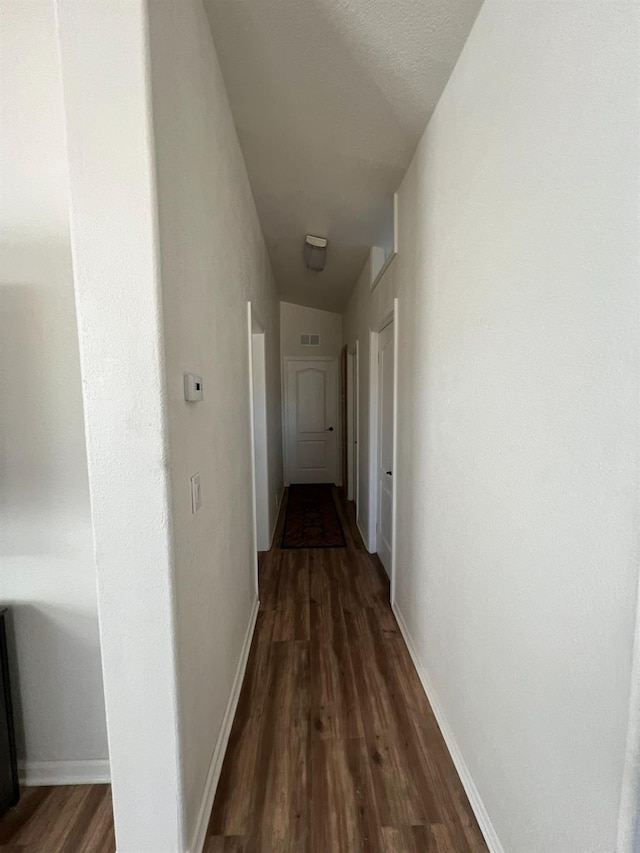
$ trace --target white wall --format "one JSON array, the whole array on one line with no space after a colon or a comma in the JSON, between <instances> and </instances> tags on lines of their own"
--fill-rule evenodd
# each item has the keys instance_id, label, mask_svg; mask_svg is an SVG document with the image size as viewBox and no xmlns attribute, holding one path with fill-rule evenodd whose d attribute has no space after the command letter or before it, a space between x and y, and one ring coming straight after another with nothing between
<instances>
[{"instance_id":1,"label":"white wall","mask_svg":"<svg viewBox=\"0 0 640 853\"><path fill-rule=\"evenodd\" d=\"M342 347L342 315L322 310L302 306L281 301L280 306L281 338L281 357L290 357L303 358L311 356L333 357L338 358ZM320 345L311 347L300 344L300 334L320 334Z\"/></svg>"},{"instance_id":2,"label":"white wall","mask_svg":"<svg viewBox=\"0 0 640 853\"><path fill-rule=\"evenodd\" d=\"M279 343L279 302L205 13L199 0L156 0L149 5L151 70L158 187L173 511L181 738L185 801L185 840L190 839L195 826L256 597L253 542L247 300L251 301L265 333L269 439L269 492L273 506L282 493ZM204 401L194 406L184 403L182 380L184 370L193 370L204 378ZM189 477L198 470L201 475L202 509L195 517L190 510Z\"/></svg>"},{"instance_id":3,"label":"white wall","mask_svg":"<svg viewBox=\"0 0 640 853\"><path fill-rule=\"evenodd\" d=\"M29 782L49 782L109 776L96 599L96 592L69 229L63 112L52 0L0 0L0 292L0 602L12 605L11 647L14 701L20 735L19 750Z\"/></svg>"},{"instance_id":4,"label":"white wall","mask_svg":"<svg viewBox=\"0 0 640 853\"><path fill-rule=\"evenodd\" d=\"M344 340L361 339L361 451L367 452L368 331L399 297L399 314L396 608L494 850L525 852L602 853L615 849L627 728L638 565L639 358L638 249L639 28L637 3L487 0L399 191L399 254L371 297L365 269L348 307ZM362 461L361 497L367 500L367 464Z\"/></svg>"},{"instance_id":5,"label":"white wall","mask_svg":"<svg viewBox=\"0 0 640 853\"><path fill-rule=\"evenodd\" d=\"M116 837L118 853L172 853L183 849L183 792L176 676L174 553L170 504L170 463L166 420L167 394L165 378L147 34L147 4L142 0L94 0L90 3L56 0L66 122L73 258L98 585L98 597Z\"/></svg>"}]
</instances>

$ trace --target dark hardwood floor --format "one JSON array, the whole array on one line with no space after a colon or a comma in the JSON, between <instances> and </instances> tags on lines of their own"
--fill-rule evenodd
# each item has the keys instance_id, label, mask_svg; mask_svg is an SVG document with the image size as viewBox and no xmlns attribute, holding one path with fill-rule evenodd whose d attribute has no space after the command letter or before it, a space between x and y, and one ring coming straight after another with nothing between
<instances>
[{"instance_id":1,"label":"dark hardwood floor","mask_svg":"<svg viewBox=\"0 0 640 853\"><path fill-rule=\"evenodd\" d=\"M322 550L281 550L282 517L272 551L260 555L260 610L244 682L208 830L205 853L347 853L353 851L476 853L487 849L389 605L389 584L377 557L367 554L341 489L334 492L348 547Z\"/></svg>"},{"instance_id":2,"label":"dark hardwood floor","mask_svg":"<svg viewBox=\"0 0 640 853\"><path fill-rule=\"evenodd\" d=\"M19 804L0 819L0 853L114 853L115 845L110 787L106 785L70 785L66 786L36 787L23 789Z\"/></svg>"},{"instance_id":3,"label":"dark hardwood floor","mask_svg":"<svg viewBox=\"0 0 640 853\"><path fill-rule=\"evenodd\" d=\"M394 853L478 853L487 849L391 611L388 583L378 559L366 553L342 491L334 491L346 539L346 549L280 550L283 517L276 533L276 547L260 556L260 610L238 707L210 821L204 853L349 853L362 850ZM0 853L112 853L115 849L110 790L107 785L25 788L19 805L0 820Z\"/></svg>"}]
</instances>

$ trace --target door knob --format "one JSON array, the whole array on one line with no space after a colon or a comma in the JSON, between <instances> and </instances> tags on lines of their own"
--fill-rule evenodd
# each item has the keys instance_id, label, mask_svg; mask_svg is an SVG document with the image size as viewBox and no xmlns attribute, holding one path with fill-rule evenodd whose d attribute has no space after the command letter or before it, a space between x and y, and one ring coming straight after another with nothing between
<instances>
[{"instance_id":1,"label":"door knob","mask_svg":"<svg viewBox=\"0 0 640 853\"><path fill-rule=\"evenodd\" d=\"M334 429L332 426L328 428L327 431L334 431Z\"/></svg>"},{"instance_id":2,"label":"door knob","mask_svg":"<svg viewBox=\"0 0 640 853\"><path fill-rule=\"evenodd\" d=\"M392 476L392 471L386 471L386 474L390 476Z\"/></svg>"}]
</instances>

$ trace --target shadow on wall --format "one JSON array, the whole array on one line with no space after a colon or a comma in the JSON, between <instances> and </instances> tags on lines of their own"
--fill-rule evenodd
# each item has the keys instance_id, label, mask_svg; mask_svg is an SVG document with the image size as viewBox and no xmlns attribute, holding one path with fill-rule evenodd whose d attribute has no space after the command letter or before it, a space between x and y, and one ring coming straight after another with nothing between
<instances>
[{"instance_id":1,"label":"shadow on wall","mask_svg":"<svg viewBox=\"0 0 640 853\"><path fill-rule=\"evenodd\" d=\"M10 676L19 760L56 761L103 759L107 757L106 730L102 739L96 738L96 730L105 716L100 670L95 666L101 652L95 619L89 614L44 604L40 605L8 600L7 637ZM50 722L48 726L41 715L43 711ZM69 675L77 689L70 689ZM77 744L71 752L68 744ZM68 688L59 690L61 684Z\"/></svg>"},{"instance_id":2,"label":"shadow on wall","mask_svg":"<svg viewBox=\"0 0 640 853\"><path fill-rule=\"evenodd\" d=\"M95 572L82 403L82 391L71 259L68 240L47 235L38 240L0 241L0 263L5 281L0 282L0 363L5 369L0 372L0 560L2 564L0 601L12 608L8 623L12 686L17 722L19 757L33 762L83 760L108 756L97 613Z\"/></svg>"}]
</instances>

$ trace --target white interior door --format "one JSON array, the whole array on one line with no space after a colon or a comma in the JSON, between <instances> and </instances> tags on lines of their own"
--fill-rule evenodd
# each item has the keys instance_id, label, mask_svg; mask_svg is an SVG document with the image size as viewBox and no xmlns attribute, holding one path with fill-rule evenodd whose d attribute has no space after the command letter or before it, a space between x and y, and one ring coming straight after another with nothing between
<instances>
[{"instance_id":1,"label":"white interior door","mask_svg":"<svg viewBox=\"0 0 640 853\"><path fill-rule=\"evenodd\" d=\"M338 366L337 360L292 360L286 362L285 396L287 483L335 483L337 470L338 430L337 388Z\"/></svg>"},{"instance_id":2,"label":"white interior door","mask_svg":"<svg viewBox=\"0 0 640 853\"><path fill-rule=\"evenodd\" d=\"M351 445L352 451L351 467L352 489L353 498L356 508L356 518L358 517L359 491L359 463L358 446L359 424L359 356L357 344L356 349L353 354L352 367L353 410L353 420L352 441Z\"/></svg>"},{"instance_id":3,"label":"white interior door","mask_svg":"<svg viewBox=\"0 0 640 853\"><path fill-rule=\"evenodd\" d=\"M269 501L268 445L266 397L265 333L252 333L251 341L252 351L252 361L253 421L254 455L255 501L257 550L262 552L270 549Z\"/></svg>"},{"instance_id":4,"label":"white interior door","mask_svg":"<svg viewBox=\"0 0 640 853\"><path fill-rule=\"evenodd\" d=\"M346 485L347 491L347 499L350 501L354 500L354 425L354 412L355 408L354 403L353 370L354 354L348 351L347 356L347 440L347 481Z\"/></svg>"},{"instance_id":5,"label":"white interior door","mask_svg":"<svg viewBox=\"0 0 640 853\"><path fill-rule=\"evenodd\" d=\"M391 559L393 539L393 447L394 397L394 345L393 322L382 330L378 336L378 426L377 459L377 522L376 526L377 552L389 577L391 576Z\"/></svg>"}]
</instances>

